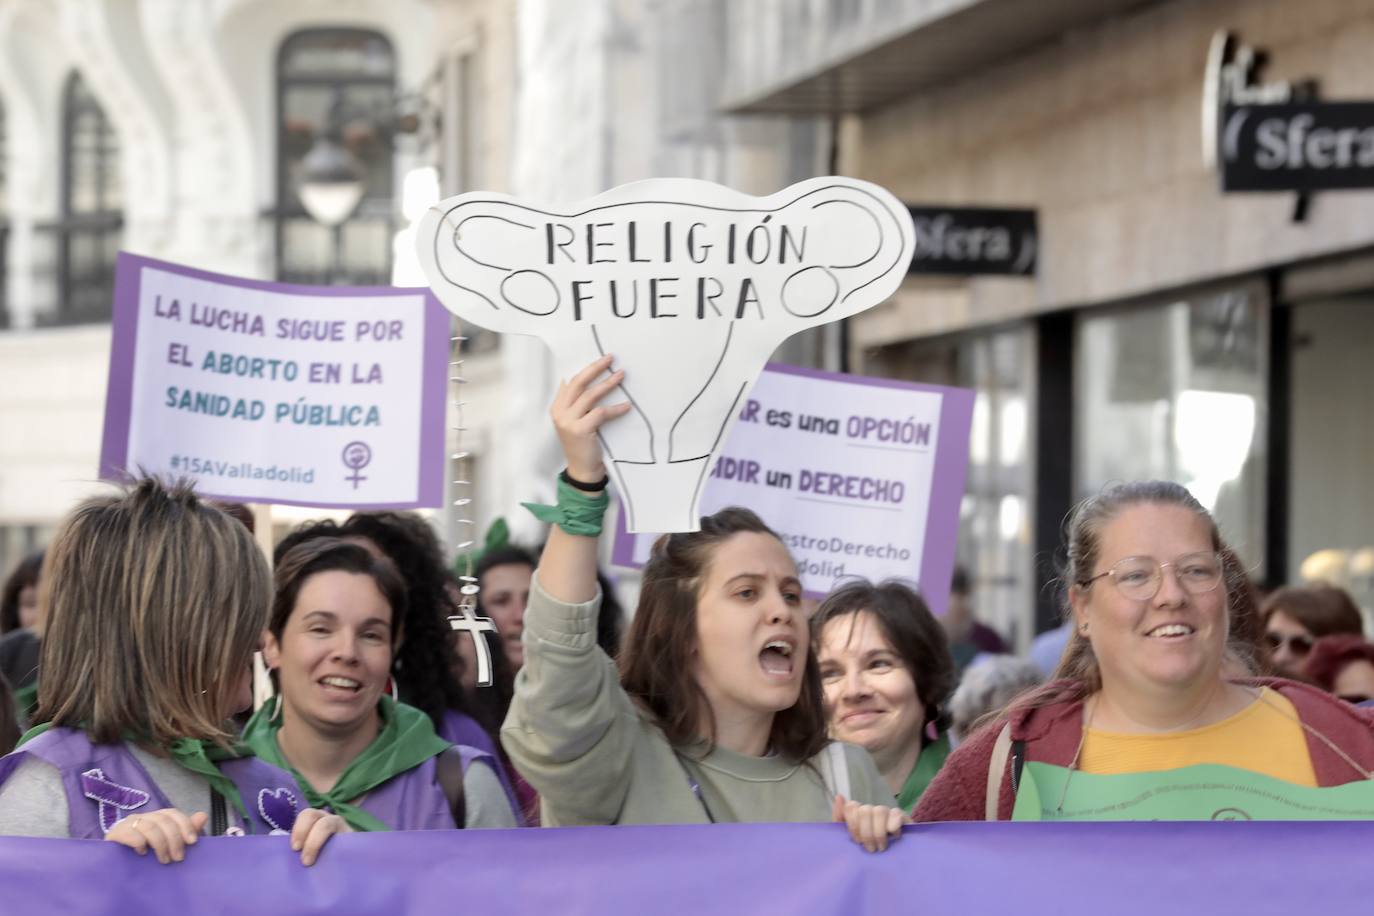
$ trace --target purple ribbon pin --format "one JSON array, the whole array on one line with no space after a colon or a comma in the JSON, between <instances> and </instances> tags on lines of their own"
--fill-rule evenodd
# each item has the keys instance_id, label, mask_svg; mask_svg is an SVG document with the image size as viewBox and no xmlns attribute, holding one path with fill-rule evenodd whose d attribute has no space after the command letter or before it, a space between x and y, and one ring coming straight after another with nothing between
<instances>
[{"instance_id":1,"label":"purple ribbon pin","mask_svg":"<svg viewBox=\"0 0 1374 916\"><path fill-rule=\"evenodd\" d=\"M107 833L130 811L146 804L150 797L148 793L129 787L123 786L106 779L102 769L93 768L81 773L81 783L84 796L98 803L99 821L103 832Z\"/></svg>"}]
</instances>

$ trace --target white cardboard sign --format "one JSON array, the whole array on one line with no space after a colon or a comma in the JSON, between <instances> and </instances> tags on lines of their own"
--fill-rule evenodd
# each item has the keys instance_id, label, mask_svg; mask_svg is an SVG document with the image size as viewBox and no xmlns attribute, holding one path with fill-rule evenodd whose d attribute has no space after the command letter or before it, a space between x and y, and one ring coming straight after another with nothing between
<instances>
[{"instance_id":1,"label":"white cardboard sign","mask_svg":"<svg viewBox=\"0 0 1374 916\"><path fill-rule=\"evenodd\" d=\"M602 429L602 444L632 532L698 530L700 492L739 407L776 346L796 332L856 314L884 300L898 287L912 257L915 236L907 209L884 189L855 179L830 177L806 180L767 197L752 197L716 184L688 179L657 179L624 185L567 208L540 207L497 194L469 193L445 200L426 213L416 234L420 261L438 299L463 319L496 331L536 335L552 349L559 374L568 377L603 354L613 354L627 379L610 403L628 397L635 409Z\"/></svg>"},{"instance_id":2,"label":"white cardboard sign","mask_svg":"<svg viewBox=\"0 0 1374 916\"><path fill-rule=\"evenodd\" d=\"M117 480L141 471L195 479L200 493L233 500L341 508L404 508L441 505L443 490L443 435L450 318L425 289L306 287L226 276L121 252L117 266L112 346L101 461L101 476Z\"/></svg>"}]
</instances>

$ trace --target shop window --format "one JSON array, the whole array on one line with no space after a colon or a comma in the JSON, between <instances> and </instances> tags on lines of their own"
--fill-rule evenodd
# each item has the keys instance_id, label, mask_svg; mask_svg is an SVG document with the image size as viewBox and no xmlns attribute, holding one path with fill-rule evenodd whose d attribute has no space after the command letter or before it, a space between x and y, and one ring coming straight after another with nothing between
<instances>
[{"instance_id":1,"label":"shop window","mask_svg":"<svg viewBox=\"0 0 1374 916\"><path fill-rule=\"evenodd\" d=\"M1374 479L1369 468L1374 449L1374 431L1367 393L1374 387L1374 360L1370 360L1370 341L1374 339L1374 293L1300 304L1292 308L1292 402L1288 439L1290 451L1290 495L1288 503L1288 548L1286 581L1294 583L1328 582L1348 589L1371 620L1374 602Z\"/></svg>"},{"instance_id":2,"label":"shop window","mask_svg":"<svg viewBox=\"0 0 1374 916\"><path fill-rule=\"evenodd\" d=\"M1263 288L1259 284L1200 295L1174 302L1109 311L1084 312L1079 316L1075 352L1075 440L1074 485L1077 498L1089 497L1111 483L1144 479L1165 479L1183 484L1214 514L1228 542L1235 547L1256 577L1263 577L1268 329L1268 298Z\"/></svg>"},{"instance_id":3,"label":"shop window","mask_svg":"<svg viewBox=\"0 0 1374 916\"><path fill-rule=\"evenodd\" d=\"M297 31L285 39L279 51L277 69L278 126L276 156L277 204L269 216L274 228L277 278L284 281L315 284L386 285L391 281L392 240L396 228L394 163L388 127L396 113L396 60L391 43L379 32L357 29L331 28ZM318 223L307 212L298 194L304 159L318 140L336 131L363 184L363 193L352 215L335 229Z\"/></svg>"},{"instance_id":4,"label":"shop window","mask_svg":"<svg viewBox=\"0 0 1374 916\"><path fill-rule=\"evenodd\" d=\"M881 348L865 356L864 373L972 389L975 393L968 473L962 502L957 557L968 573L976 618L997 630L1012 647L1024 646L1034 634L1035 596L1033 529L1035 363L1033 330L1025 325L1002 330L935 340L919 340Z\"/></svg>"}]
</instances>

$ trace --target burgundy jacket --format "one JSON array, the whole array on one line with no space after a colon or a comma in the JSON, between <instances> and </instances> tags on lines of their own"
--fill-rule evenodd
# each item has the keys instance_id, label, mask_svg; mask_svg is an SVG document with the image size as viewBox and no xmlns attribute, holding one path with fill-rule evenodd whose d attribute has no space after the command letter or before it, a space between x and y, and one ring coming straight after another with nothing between
<instances>
[{"instance_id":1,"label":"burgundy jacket","mask_svg":"<svg viewBox=\"0 0 1374 916\"><path fill-rule=\"evenodd\" d=\"M1002 717L979 729L954 751L924 793L914 811L913 820L923 822L985 819L988 776L995 741L1008 718ZM1313 687L1278 678L1259 678L1236 681L1247 686L1269 686L1289 700L1303 723L1324 736L1367 771L1374 771L1374 709L1359 709ZM1082 735L1082 701L1067 701L1031 709L1013 709L1010 715L1012 741L1025 741L1025 759L1066 767L1071 764ZM1319 785L1325 787L1356 781L1365 777L1322 741L1305 730L1310 759ZM1010 758L1003 774L997 815L1000 820L1010 820L1014 803Z\"/></svg>"}]
</instances>

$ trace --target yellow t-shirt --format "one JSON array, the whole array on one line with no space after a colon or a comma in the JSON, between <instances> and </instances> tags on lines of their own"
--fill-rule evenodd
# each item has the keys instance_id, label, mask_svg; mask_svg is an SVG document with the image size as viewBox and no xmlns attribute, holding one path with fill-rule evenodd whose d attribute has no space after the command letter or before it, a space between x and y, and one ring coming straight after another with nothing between
<instances>
[{"instance_id":1,"label":"yellow t-shirt","mask_svg":"<svg viewBox=\"0 0 1374 916\"><path fill-rule=\"evenodd\" d=\"M1249 770L1301 785L1315 787L1317 783L1302 727L1290 700L1264 686L1261 697L1231 717L1203 728L1163 734L1122 734L1087 728L1078 764L1084 773L1113 774L1166 770L1201 764L1220 764Z\"/></svg>"}]
</instances>

